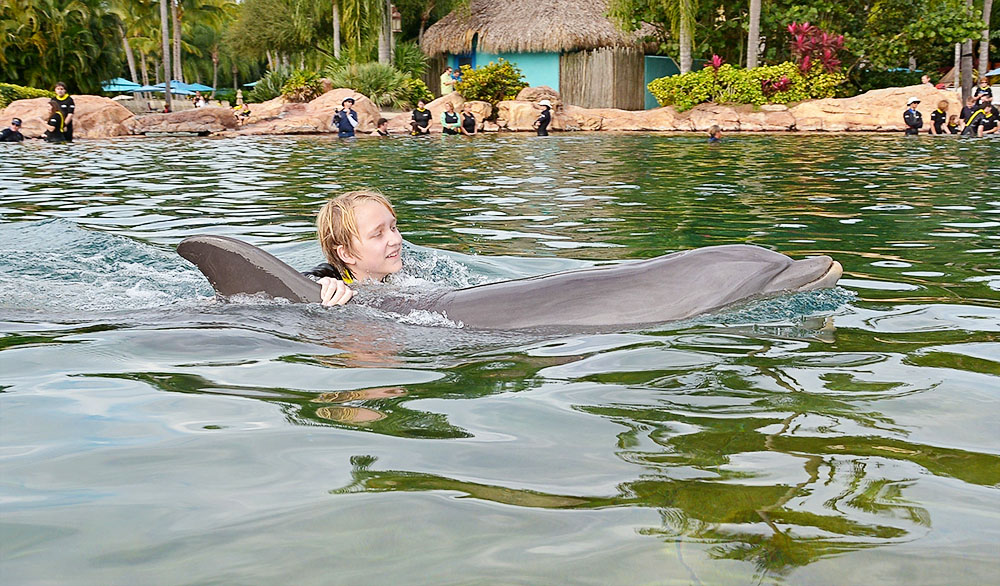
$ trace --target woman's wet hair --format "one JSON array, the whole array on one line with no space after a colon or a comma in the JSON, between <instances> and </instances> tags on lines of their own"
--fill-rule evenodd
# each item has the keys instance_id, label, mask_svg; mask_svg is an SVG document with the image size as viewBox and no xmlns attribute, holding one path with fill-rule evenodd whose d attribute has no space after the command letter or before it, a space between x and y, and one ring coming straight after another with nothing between
<instances>
[{"instance_id":1,"label":"woman's wet hair","mask_svg":"<svg viewBox=\"0 0 1000 586\"><path fill-rule=\"evenodd\" d=\"M338 248L343 245L347 251L353 254L355 250L355 241L361 238L356 218L356 210L359 205L366 202L375 202L385 206L395 218L395 211L388 199L380 193L368 190L359 190L344 193L328 201L319 211L316 222L318 239L328 263L332 264L343 275L347 274L347 267L338 253Z\"/></svg>"},{"instance_id":2,"label":"woman's wet hair","mask_svg":"<svg viewBox=\"0 0 1000 586\"><path fill-rule=\"evenodd\" d=\"M937 108L943 112L947 112L948 108L948 101L946 100L940 100L937 105Z\"/></svg>"}]
</instances>

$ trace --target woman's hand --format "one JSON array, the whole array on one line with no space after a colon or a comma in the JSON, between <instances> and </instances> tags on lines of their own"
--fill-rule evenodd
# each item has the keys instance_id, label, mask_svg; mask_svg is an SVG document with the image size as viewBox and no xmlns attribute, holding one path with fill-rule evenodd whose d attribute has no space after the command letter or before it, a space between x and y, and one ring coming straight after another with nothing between
<instances>
[{"instance_id":1,"label":"woman's hand","mask_svg":"<svg viewBox=\"0 0 1000 586\"><path fill-rule=\"evenodd\" d=\"M354 291L347 286L343 281L329 277L323 277L318 281L321 285L321 302L323 306L333 306L346 304L354 296Z\"/></svg>"}]
</instances>

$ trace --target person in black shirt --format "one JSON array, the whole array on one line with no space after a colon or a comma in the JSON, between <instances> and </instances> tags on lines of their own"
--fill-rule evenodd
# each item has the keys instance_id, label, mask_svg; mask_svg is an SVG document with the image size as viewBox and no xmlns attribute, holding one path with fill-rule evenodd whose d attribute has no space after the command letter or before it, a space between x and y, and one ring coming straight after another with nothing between
<instances>
[{"instance_id":1,"label":"person in black shirt","mask_svg":"<svg viewBox=\"0 0 1000 586\"><path fill-rule=\"evenodd\" d=\"M429 134L429 127L432 115L430 111L426 109L424 100L418 100L417 104L417 108L412 111L411 118L411 133L413 136Z\"/></svg>"},{"instance_id":2,"label":"person in black shirt","mask_svg":"<svg viewBox=\"0 0 1000 586\"><path fill-rule=\"evenodd\" d=\"M950 134L959 134L959 119L958 115L952 114L949 118L947 125L947 129Z\"/></svg>"},{"instance_id":3,"label":"person in black shirt","mask_svg":"<svg viewBox=\"0 0 1000 586\"><path fill-rule=\"evenodd\" d=\"M73 135L73 121L75 110L75 103L73 99L67 92L66 84L60 81L56 83L55 88L56 100L62 115L64 128L63 135L65 141L72 141Z\"/></svg>"},{"instance_id":4,"label":"person in black shirt","mask_svg":"<svg viewBox=\"0 0 1000 586\"><path fill-rule=\"evenodd\" d=\"M44 139L48 142L66 142L65 134L65 121L60 106L60 102L56 99L51 99L49 103L50 105L50 111L47 123L47 129L44 134Z\"/></svg>"},{"instance_id":5,"label":"person in black shirt","mask_svg":"<svg viewBox=\"0 0 1000 586\"><path fill-rule=\"evenodd\" d=\"M948 132L945 128L947 121L948 100L942 100L938 102L937 108L931 115L932 124L929 128L929 134L936 135L943 134L947 134Z\"/></svg>"},{"instance_id":6,"label":"person in black shirt","mask_svg":"<svg viewBox=\"0 0 1000 586\"><path fill-rule=\"evenodd\" d=\"M18 118L13 118L11 122L11 126L0 131L0 142L19 142L24 140L23 134L20 131L22 121Z\"/></svg>"},{"instance_id":7,"label":"person in black shirt","mask_svg":"<svg viewBox=\"0 0 1000 586\"><path fill-rule=\"evenodd\" d=\"M388 126L388 120L384 118L379 118L376 123L376 130L372 134L372 136L383 137L389 137L390 135L387 128Z\"/></svg>"},{"instance_id":8,"label":"person in black shirt","mask_svg":"<svg viewBox=\"0 0 1000 586\"><path fill-rule=\"evenodd\" d=\"M533 124L538 136L548 136L548 132L547 129L552 117L551 112L551 102L547 99L539 100L539 105L543 108L542 112Z\"/></svg>"},{"instance_id":9,"label":"person in black shirt","mask_svg":"<svg viewBox=\"0 0 1000 586\"><path fill-rule=\"evenodd\" d=\"M981 108L983 112L983 116L981 124L981 131L980 136L991 134L997 134L998 130L998 120L1000 120L1000 113L996 107L992 105L992 95L985 95L981 97Z\"/></svg>"},{"instance_id":10,"label":"person in black shirt","mask_svg":"<svg viewBox=\"0 0 1000 586\"><path fill-rule=\"evenodd\" d=\"M921 113L916 110L916 105L920 103L919 97L912 97L907 101L908 109L903 113L904 122L907 127L905 131L905 135L918 135L919 131L923 124Z\"/></svg>"},{"instance_id":11,"label":"person in black shirt","mask_svg":"<svg viewBox=\"0 0 1000 586\"><path fill-rule=\"evenodd\" d=\"M467 102L463 104L461 116L462 116L461 125L460 129L462 134L471 136L476 134L478 123L472 111L471 104Z\"/></svg>"},{"instance_id":12,"label":"person in black shirt","mask_svg":"<svg viewBox=\"0 0 1000 586\"><path fill-rule=\"evenodd\" d=\"M989 81L986 77L982 77L979 81L979 85L975 90L972 95L979 103L981 106L983 101L983 96L988 96L992 99L993 96Z\"/></svg>"}]
</instances>

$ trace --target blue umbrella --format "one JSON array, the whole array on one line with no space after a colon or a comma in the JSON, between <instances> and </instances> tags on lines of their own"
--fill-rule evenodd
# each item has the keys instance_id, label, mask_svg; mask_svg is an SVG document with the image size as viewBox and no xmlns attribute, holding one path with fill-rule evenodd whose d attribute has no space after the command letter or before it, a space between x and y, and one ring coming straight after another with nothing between
<instances>
[{"instance_id":1,"label":"blue umbrella","mask_svg":"<svg viewBox=\"0 0 1000 586\"><path fill-rule=\"evenodd\" d=\"M187 84L186 90L187 89L194 91L203 91L201 92L210 91L214 91L214 88L203 84L197 83L193 84Z\"/></svg>"},{"instance_id":2,"label":"blue umbrella","mask_svg":"<svg viewBox=\"0 0 1000 586\"><path fill-rule=\"evenodd\" d=\"M136 88L141 87L140 84L135 83L126 79L118 77L102 83L102 90L108 92L132 92L137 91Z\"/></svg>"},{"instance_id":3,"label":"blue umbrella","mask_svg":"<svg viewBox=\"0 0 1000 586\"><path fill-rule=\"evenodd\" d=\"M161 83L153 86L139 86L136 88L128 91L141 92L150 92L165 93L165 83ZM171 84L171 95L193 95L195 92L184 89L175 87L173 81Z\"/></svg>"},{"instance_id":4,"label":"blue umbrella","mask_svg":"<svg viewBox=\"0 0 1000 586\"><path fill-rule=\"evenodd\" d=\"M985 73L984 75L989 77L993 76L997 76L1000 75L1000 68L997 68L992 70Z\"/></svg>"},{"instance_id":5,"label":"blue umbrella","mask_svg":"<svg viewBox=\"0 0 1000 586\"><path fill-rule=\"evenodd\" d=\"M258 81L260 80L252 82L243 84L244 87L254 87L260 82Z\"/></svg>"}]
</instances>

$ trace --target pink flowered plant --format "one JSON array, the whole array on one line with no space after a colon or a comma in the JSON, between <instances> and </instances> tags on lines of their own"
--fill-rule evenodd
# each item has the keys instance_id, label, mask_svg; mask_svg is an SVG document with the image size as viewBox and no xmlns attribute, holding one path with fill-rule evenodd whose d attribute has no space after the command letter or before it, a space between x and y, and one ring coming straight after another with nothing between
<instances>
[{"instance_id":1,"label":"pink flowered plant","mask_svg":"<svg viewBox=\"0 0 1000 586\"><path fill-rule=\"evenodd\" d=\"M825 71L833 72L839 69L841 62L837 57L837 52L844 48L844 35L832 35L807 22L803 23L794 22L788 25L787 30L791 36L790 45L791 52L798 59L800 68L805 74L809 71L815 61L821 63Z\"/></svg>"},{"instance_id":2,"label":"pink flowered plant","mask_svg":"<svg viewBox=\"0 0 1000 586\"><path fill-rule=\"evenodd\" d=\"M717 74L719 70L724 63L724 59L720 56L716 54L713 54L712 58L705 64L705 68L712 67Z\"/></svg>"}]
</instances>

